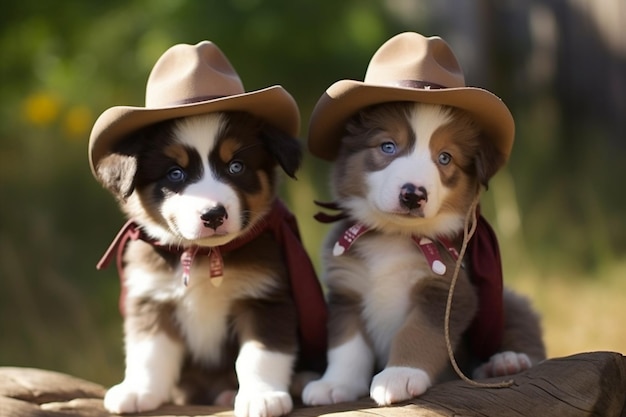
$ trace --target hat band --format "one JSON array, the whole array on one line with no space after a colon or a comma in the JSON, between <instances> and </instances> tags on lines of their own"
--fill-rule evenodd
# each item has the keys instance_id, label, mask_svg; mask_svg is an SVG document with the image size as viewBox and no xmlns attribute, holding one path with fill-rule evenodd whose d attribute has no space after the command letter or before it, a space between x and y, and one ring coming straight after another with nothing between
<instances>
[{"instance_id":1,"label":"hat band","mask_svg":"<svg viewBox=\"0 0 626 417\"><path fill-rule=\"evenodd\" d=\"M427 81L415 80L399 80L391 83L393 85L401 87L419 89L429 90L434 89L444 89L448 87Z\"/></svg>"},{"instance_id":2,"label":"hat band","mask_svg":"<svg viewBox=\"0 0 626 417\"><path fill-rule=\"evenodd\" d=\"M203 102L226 97L228 96L222 95L214 95L210 96L202 96L184 99L176 101L175 101L169 104L172 106L176 106L189 104Z\"/></svg>"}]
</instances>

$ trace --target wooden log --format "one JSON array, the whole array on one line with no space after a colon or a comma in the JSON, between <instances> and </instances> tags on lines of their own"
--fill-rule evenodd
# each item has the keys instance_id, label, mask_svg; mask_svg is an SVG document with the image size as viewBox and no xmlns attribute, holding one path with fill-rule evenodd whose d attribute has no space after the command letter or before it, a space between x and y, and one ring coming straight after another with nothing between
<instances>
[{"instance_id":1,"label":"wooden log","mask_svg":"<svg viewBox=\"0 0 626 417\"><path fill-rule=\"evenodd\" d=\"M297 406L290 415L294 417L432 417L477 416L580 417L585 416L626 417L626 358L622 354L609 352L591 352L548 360L527 371L514 376L514 384L507 388L487 388L474 386L460 380L444 383L433 387L420 397L404 403L389 407L378 407L369 399L323 407L309 407ZM103 407L101 402L106 389L97 384L67 375L49 371L27 368L0 367L0 417L112 417ZM223 407L166 405L152 412L134 415L161 417L180 416L233 417L232 410ZM498 379L487 380L495 383Z\"/></svg>"}]
</instances>

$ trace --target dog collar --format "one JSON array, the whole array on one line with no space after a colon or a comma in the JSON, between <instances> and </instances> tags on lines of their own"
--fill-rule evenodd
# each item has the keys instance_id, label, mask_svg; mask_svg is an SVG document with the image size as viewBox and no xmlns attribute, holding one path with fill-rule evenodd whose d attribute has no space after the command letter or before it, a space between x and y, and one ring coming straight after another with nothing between
<instances>
[{"instance_id":1,"label":"dog collar","mask_svg":"<svg viewBox=\"0 0 626 417\"><path fill-rule=\"evenodd\" d=\"M182 281L186 287L189 283L191 266L196 255L203 255L209 257L209 270L211 278L221 278L223 275L223 260L221 254L220 247L208 247L192 246L185 248L177 246L165 244L156 239L152 238L145 233L135 221L129 220L120 230L98 263L96 267L99 270L106 268L115 255L116 258L118 271L122 276L123 272L123 253L130 240L141 240L155 247L162 249L180 256L180 262L183 270Z\"/></svg>"},{"instance_id":2,"label":"dog collar","mask_svg":"<svg viewBox=\"0 0 626 417\"><path fill-rule=\"evenodd\" d=\"M275 227L281 220L280 215L286 208L276 201L269 213L263 218L259 220L260 227L255 227L248 233L220 246L206 247L194 245L184 248L176 245L166 244L147 235L135 221L129 220L120 230L96 266L98 270L106 268L114 256L116 257L118 271L122 276L123 272L122 262L124 250L130 240L141 240L155 247L180 256L180 261L182 268L182 281L185 286L189 285L191 267L196 256L209 256L209 277L219 283L223 275L223 261L222 254L236 249L248 243L270 228Z\"/></svg>"},{"instance_id":3,"label":"dog collar","mask_svg":"<svg viewBox=\"0 0 626 417\"><path fill-rule=\"evenodd\" d=\"M426 237L412 236L411 238L424 255L432 271L438 275L445 275L447 269L442 259L437 243L444 247L454 260L458 259L459 255L458 251L446 237L439 237L436 242ZM367 226L361 223L355 223L344 232L338 239L333 248L333 256L340 256L349 250L358 238L370 230Z\"/></svg>"}]
</instances>

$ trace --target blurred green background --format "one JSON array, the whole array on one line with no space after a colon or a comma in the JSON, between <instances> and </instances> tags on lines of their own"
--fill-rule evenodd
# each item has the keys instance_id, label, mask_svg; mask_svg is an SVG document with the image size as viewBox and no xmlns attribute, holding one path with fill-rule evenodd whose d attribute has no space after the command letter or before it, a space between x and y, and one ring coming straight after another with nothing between
<instances>
[{"instance_id":1,"label":"blurred green background","mask_svg":"<svg viewBox=\"0 0 626 417\"><path fill-rule=\"evenodd\" d=\"M227 54L249 91L280 83L298 100L303 118L302 138L314 103L329 85L342 78L362 79L371 55L387 38L406 29L441 36L451 44L466 72L467 84L488 88L503 98L516 118L517 136L511 160L483 196L484 211L500 235L507 283L532 297L543 316L550 357L588 350L626 351L626 187L626 6L622 0L572 1L343 0L339 1L246 0L198 1L168 0L103 1L69 0L58 2L22 0L3 4L0 23L0 365L41 367L66 372L108 385L121 379L123 370L122 331L117 306L119 286L114 268L98 273L94 266L123 221L111 197L93 180L87 164L87 143L91 126L99 114L111 105L142 105L147 74L159 56L172 44L213 40ZM306 245L314 258L327 227L314 224L312 199L327 199L327 165L307 155L298 182L286 181L282 193L299 217Z\"/></svg>"}]
</instances>

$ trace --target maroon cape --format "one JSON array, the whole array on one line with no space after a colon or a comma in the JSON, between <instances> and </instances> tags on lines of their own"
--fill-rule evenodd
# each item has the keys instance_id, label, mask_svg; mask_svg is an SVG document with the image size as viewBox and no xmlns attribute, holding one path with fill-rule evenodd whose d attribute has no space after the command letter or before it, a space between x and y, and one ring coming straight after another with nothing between
<instances>
[{"instance_id":1,"label":"maroon cape","mask_svg":"<svg viewBox=\"0 0 626 417\"><path fill-rule=\"evenodd\" d=\"M482 215L477 215L477 228L467 247L467 255L470 261L470 278L476 287L479 300L479 306L478 311L468 331L468 335L473 353L481 359L486 360L500 350L504 331L503 286L503 276L500 253L497 238L492 228Z\"/></svg>"}]
</instances>

